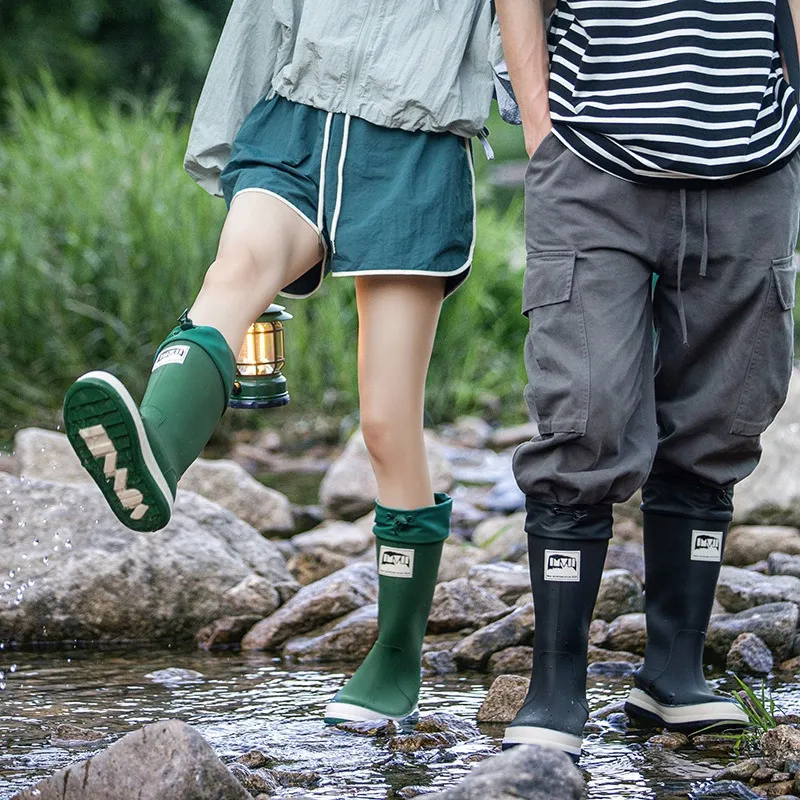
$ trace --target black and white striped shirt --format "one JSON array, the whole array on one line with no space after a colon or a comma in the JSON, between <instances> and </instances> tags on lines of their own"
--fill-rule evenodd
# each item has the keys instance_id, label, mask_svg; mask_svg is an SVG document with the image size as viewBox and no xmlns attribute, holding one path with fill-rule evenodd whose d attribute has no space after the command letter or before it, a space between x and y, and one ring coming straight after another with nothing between
<instances>
[{"instance_id":1,"label":"black and white striped shirt","mask_svg":"<svg viewBox=\"0 0 800 800\"><path fill-rule=\"evenodd\" d=\"M555 133L565 145L595 166L629 181L661 183L688 180L723 180L777 166L800 145L800 122L795 91L785 81L776 41L776 0L559 0L549 28L551 113Z\"/></svg>"}]
</instances>

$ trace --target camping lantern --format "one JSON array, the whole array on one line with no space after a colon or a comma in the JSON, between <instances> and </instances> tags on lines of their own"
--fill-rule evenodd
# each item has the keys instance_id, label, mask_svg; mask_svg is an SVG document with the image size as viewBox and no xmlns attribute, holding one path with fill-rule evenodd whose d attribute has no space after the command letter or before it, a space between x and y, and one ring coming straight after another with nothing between
<instances>
[{"instance_id":1,"label":"camping lantern","mask_svg":"<svg viewBox=\"0 0 800 800\"><path fill-rule=\"evenodd\" d=\"M236 375L228 406L235 408L272 408L286 405L290 401L286 380L281 371L285 363L283 322L293 318L281 305L272 304L247 331L244 342L236 360Z\"/></svg>"}]
</instances>

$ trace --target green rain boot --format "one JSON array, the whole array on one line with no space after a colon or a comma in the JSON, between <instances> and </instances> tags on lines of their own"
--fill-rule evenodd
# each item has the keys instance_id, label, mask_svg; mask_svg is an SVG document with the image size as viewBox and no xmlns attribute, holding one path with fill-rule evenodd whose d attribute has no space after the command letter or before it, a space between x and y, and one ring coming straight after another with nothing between
<instances>
[{"instance_id":1,"label":"green rain boot","mask_svg":"<svg viewBox=\"0 0 800 800\"><path fill-rule=\"evenodd\" d=\"M416 712L420 685L420 668L421 650L436 582L443 544L449 533L452 500L446 494L435 494L435 505L410 511L388 509L377 503L374 531L376 538L379 581L378 614L379 637L377 641L358 670L326 707L324 718L326 724L387 718L401 721Z\"/></svg>"},{"instance_id":2,"label":"green rain boot","mask_svg":"<svg viewBox=\"0 0 800 800\"><path fill-rule=\"evenodd\" d=\"M195 327L184 313L180 322L157 351L151 376L140 409L120 380L103 371L89 372L77 380L66 393L63 411L66 433L78 457L102 492L113 512L124 525L136 531L157 531L170 521L178 480L206 445L227 404L227 399L234 380L235 359L222 335L212 327Z\"/></svg>"}]
</instances>

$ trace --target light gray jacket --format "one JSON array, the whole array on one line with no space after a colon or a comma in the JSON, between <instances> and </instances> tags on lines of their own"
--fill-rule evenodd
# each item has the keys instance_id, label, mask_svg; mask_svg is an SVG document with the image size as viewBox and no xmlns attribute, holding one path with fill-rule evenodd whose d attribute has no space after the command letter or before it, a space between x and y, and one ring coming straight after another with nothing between
<instances>
[{"instance_id":1,"label":"light gray jacket","mask_svg":"<svg viewBox=\"0 0 800 800\"><path fill-rule=\"evenodd\" d=\"M276 92L288 99L327 111L351 114L381 126L434 132L449 131L469 138L481 132L489 112L492 93L492 70L490 62L490 12L488 0L234 0L202 91L190 133L185 166L190 175L209 193L220 195L219 175L230 156L231 144L245 117L261 98Z\"/></svg>"}]
</instances>

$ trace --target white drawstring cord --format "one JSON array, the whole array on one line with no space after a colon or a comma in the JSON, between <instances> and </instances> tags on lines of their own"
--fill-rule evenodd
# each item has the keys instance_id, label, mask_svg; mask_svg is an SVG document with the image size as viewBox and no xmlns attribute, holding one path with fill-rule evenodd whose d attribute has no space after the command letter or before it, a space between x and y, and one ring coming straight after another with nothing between
<instances>
[{"instance_id":1,"label":"white drawstring cord","mask_svg":"<svg viewBox=\"0 0 800 800\"><path fill-rule=\"evenodd\" d=\"M324 216L325 181L327 158L330 141L330 136L333 113L329 111L326 121L321 157L320 176L318 204L317 226L321 237L323 232Z\"/></svg>"},{"instance_id":2,"label":"white drawstring cord","mask_svg":"<svg viewBox=\"0 0 800 800\"><path fill-rule=\"evenodd\" d=\"M331 244L331 248L334 254L336 250L335 241L339 218L341 210L343 190L343 170L347 151L351 116L347 113L345 116L341 151L338 168L338 182L335 206L330 235Z\"/></svg>"}]
</instances>

